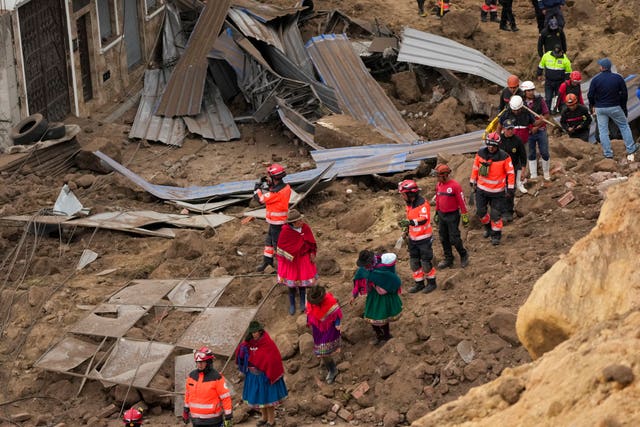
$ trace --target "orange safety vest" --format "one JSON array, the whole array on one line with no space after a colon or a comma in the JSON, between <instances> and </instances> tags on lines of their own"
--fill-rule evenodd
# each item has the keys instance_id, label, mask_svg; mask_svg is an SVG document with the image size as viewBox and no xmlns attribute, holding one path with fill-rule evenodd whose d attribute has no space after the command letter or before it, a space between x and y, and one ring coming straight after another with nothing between
<instances>
[{"instance_id":1,"label":"orange safety vest","mask_svg":"<svg viewBox=\"0 0 640 427\"><path fill-rule=\"evenodd\" d=\"M266 210L266 220L269 224L280 225L285 224L287 219L289 203L291 195L291 188L289 184L286 184L282 189L275 191L268 191L263 193L261 189L255 190L261 204L265 204Z\"/></svg>"},{"instance_id":2,"label":"orange safety vest","mask_svg":"<svg viewBox=\"0 0 640 427\"><path fill-rule=\"evenodd\" d=\"M470 180L473 183L477 184L477 188L492 193L497 193L504 192L506 187L510 189L515 189L515 174L513 164L509 155L501 149L495 154L491 155L486 147L482 147L478 152L475 157ZM480 167L484 163L488 163L488 174L485 176L479 174Z\"/></svg>"},{"instance_id":3,"label":"orange safety vest","mask_svg":"<svg viewBox=\"0 0 640 427\"><path fill-rule=\"evenodd\" d=\"M189 409L192 418L211 419L220 417L222 423L223 414L225 419L230 419L232 414L232 402L230 392L222 375L213 368L205 373L197 370L192 371L187 378L186 383L184 401L184 406Z\"/></svg>"},{"instance_id":4,"label":"orange safety vest","mask_svg":"<svg viewBox=\"0 0 640 427\"><path fill-rule=\"evenodd\" d=\"M409 238L414 241L417 241L431 238L432 234L431 218L430 213L430 204L419 195L416 202L420 203L418 206L414 207L407 205L406 210L407 219L410 221L414 220L417 222L427 221L423 224L419 225L410 224L408 230Z\"/></svg>"}]
</instances>

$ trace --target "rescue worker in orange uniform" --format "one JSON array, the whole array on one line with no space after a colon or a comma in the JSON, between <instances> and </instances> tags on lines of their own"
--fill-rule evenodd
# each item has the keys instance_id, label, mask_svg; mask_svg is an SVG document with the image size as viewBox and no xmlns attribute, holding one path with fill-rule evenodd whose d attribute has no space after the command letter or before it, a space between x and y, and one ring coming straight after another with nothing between
<instances>
[{"instance_id":1,"label":"rescue worker in orange uniform","mask_svg":"<svg viewBox=\"0 0 640 427\"><path fill-rule=\"evenodd\" d=\"M414 180L404 180L398 184L398 189L406 204L406 213L407 219L399 221L399 225L403 228L407 228L410 265L415 283L413 287L409 289L410 294L423 290L424 294L436 290L436 271L432 264L433 257L432 244L432 228L429 202L424 199L419 193L420 189ZM427 282L425 287L425 277Z\"/></svg>"},{"instance_id":2,"label":"rescue worker in orange uniform","mask_svg":"<svg viewBox=\"0 0 640 427\"><path fill-rule=\"evenodd\" d=\"M278 164L273 164L267 168L267 176L261 178L261 180L255 184L254 194L254 198L266 206L266 220L269 225L268 233L266 237L262 263L258 266L256 271L263 272L269 265L274 267L274 257L280 232L287 219L291 194L291 187L283 181L286 174L284 167Z\"/></svg>"},{"instance_id":3,"label":"rescue worker in orange uniform","mask_svg":"<svg viewBox=\"0 0 640 427\"><path fill-rule=\"evenodd\" d=\"M475 197L477 210L476 214L485 228L483 238L491 237L492 245L499 245L503 228L502 215L506 206L506 198L513 198L515 194L515 174L513 164L509 155L499 148L500 136L497 132L491 132L485 139L485 147L480 148L475 157L470 178L470 184L475 193ZM491 210L489 215L488 210L489 206Z\"/></svg>"},{"instance_id":4,"label":"rescue worker in orange uniform","mask_svg":"<svg viewBox=\"0 0 640 427\"><path fill-rule=\"evenodd\" d=\"M232 427L232 404L231 395L224 378L213 366L214 355L208 347L203 346L193 354L197 369L192 371L187 377L186 382L183 413L182 417L185 424L191 422L193 426L203 426Z\"/></svg>"}]
</instances>

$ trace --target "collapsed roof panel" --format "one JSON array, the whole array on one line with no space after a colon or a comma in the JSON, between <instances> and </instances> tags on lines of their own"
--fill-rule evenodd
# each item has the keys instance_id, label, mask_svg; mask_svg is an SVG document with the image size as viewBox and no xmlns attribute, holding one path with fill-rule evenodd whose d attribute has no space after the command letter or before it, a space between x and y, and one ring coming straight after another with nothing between
<instances>
[{"instance_id":1,"label":"collapsed roof panel","mask_svg":"<svg viewBox=\"0 0 640 427\"><path fill-rule=\"evenodd\" d=\"M167 85L155 114L169 117L189 115L197 115L201 109L207 69L207 55L211 49L222 27L231 0L220 0L216 1L209 1L201 13L184 52L175 68Z\"/></svg>"},{"instance_id":2,"label":"collapsed roof panel","mask_svg":"<svg viewBox=\"0 0 640 427\"><path fill-rule=\"evenodd\" d=\"M382 25L377 21L367 21L360 19L350 17L339 10L332 10L327 17L327 19L324 30L325 34L334 33L343 33L349 35L362 35L385 36L392 36L394 33L383 24Z\"/></svg>"},{"instance_id":3,"label":"collapsed roof panel","mask_svg":"<svg viewBox=\"0 0 640 427\"><path fill-rule=\"evenodd\" d=\"M250 37L264 42L279 49L284 52L285 50L284 46L281 41L277 31L274 27L266 25L262 23L252 16L240 9L236 9L232 7L228 12L228 15L237 27L246 37Z\"/></svg>"},{"instance_id":4,"label":"collapsed roof panel","mask_svg":"<svg viewBox=\"0 0 640 427\"><path fill-rule=\"evenodd\" d=\"M278 106L277 111L280 118L287 128L293 132L298 138L310 146L317 150L323 149L322 147L316 144L314 138L315 126L311 123L303 116L291 108L282 99L278 98L276 99Z\"/></svg>"},{"instance_id":5,"label":"collapsed roof panel","mask_svg":"<svg viewBox=\"0 0 640 427\"><path fill-rule=\"evenodd\" d=\"M306 51L298 25L298 16L285 18L285 19L280 28L280 37L285 48L284 52L289 59L298 66L298 69L309 76L313 76L313 66Z\"/></svg>"},{"instance_id":6,"label":"collapsed roof panel","mask_svg":"<svg viewBox=\"0 0 640 427\"><path fill-rule=\"evenodd\" d=\"M164 280L152 279L150 280L135 280L119 291L108 300L108 304L139 305L152 305L156 304L182 281L176 279Z\"/></svg>"},{"instance_id":7,"label":"collapsed roof panel","mask_svg":"<svg viewBox=\"0 0 640 427\"><path fill-rule=\"evenodd\" d=\"M484 78L501 86L505 85L506 80L511 73L480 52L447 38L409 28L405 28L402 35L402 40L397 61L418 64L476 75Z\"/></svg>"},{"instance_id":8,"label":"collapsed roof panel","mask_svg":"<svg viewBox=\"0 0 640 427\"><path fill-rule=\"evenodd\" d=\"M344 35L323 35L311 39L306 46L310 56L324 83L335 89L343 111L347 112L355 118L369 124L386 137L400 143L412 143L421 139L404 120L382 89L369 73L360 59L355 53L348 38Z\"/></svg>"},{"instance_id":9,"label":"collapsed roof panel","mask_svg":"<svg viewBox=\"0 0 640 427\"><path fill-rule=\"evenodd\" d=\"M144 86L141 99L138 108L134 121L129 133L129 138L137 138L152 141L158 141L170 145L181 147L186 134L185 129L185 125L181 117L175 118L159 116L153 114L159 98L164 91L166 82L165 74L163 70L157 69L153 70L147 69L144 75Z\"/></svg>"},{"instance_id":10,"label":"collapsed roof panel","mask_svg":"<svg viewBox=\"0 0 640 427\"><path fill-rule=\"evenodd\" d=\"M33 366L53 371L63 372L72 370L83 363L93 355L99 349L98 345L93 343L69 336L67 336L46 352Z\"/></svg>"},{"instance_id":11,"label":"collapsed roof panel","mask_svg":"<svg viewBox=\"0 0 640 427\"><path fill-rule=\"evenodd\" d=\"M202 113L194 117L185 116L184 120L190 132L196 134L200 135L205 138L217 141L228 141L241 138L240 132L235 123L233 115L223 101L219 90L211 78L208 78L203 99L203 104Z\"/></svg>"},{"instance_id":12,"label":"collapsed roof panel","mask_svg":"<svg viewBox=\"0 0 640 427\"><path fill-rule=\"evenodd\" d=\"M281 7L279 6L266 4L251 0L233 0L231 5L235 8L241 9L249 13L261 22L266 23L278 18L296 14L306 8L302 6L296 6L288 8Z\"/></svg>"},{"instance_id":13,"label":"collapsed roof panel","mask_svg":"<svg viewBox=\"0 0 640 427\"><path fill-rule=\"evenodd\" d=\"M96 309L83 319L76 323L70 331L77 334L93 335L98 336L121 337L147 312L150 306L115 305L110 304L100 304Z\"/></svg>"}]
</instances>

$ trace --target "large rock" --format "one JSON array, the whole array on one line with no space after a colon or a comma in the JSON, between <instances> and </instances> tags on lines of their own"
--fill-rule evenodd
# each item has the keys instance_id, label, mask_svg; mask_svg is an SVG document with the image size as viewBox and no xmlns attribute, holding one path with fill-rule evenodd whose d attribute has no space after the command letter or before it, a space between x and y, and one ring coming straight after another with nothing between
<instances>
[{"instance_id":1,"label":"large rock","mask_svg":"<svg viewBox=\"0 0 640 427\"><path fill-rule=\"evenodd\" d=\"M478 15L475 11L465 10L460 11L456 10L455 13L450 13L443 16L441 20L442 24L442 31L445 36L454 40L467 39L471 38L478 29L479 25Z\"/></svg>"},{"instance_id":2,"label":"large rock","mask_svg":"<svg viewBox=\"0 0 640 427\"><path fill-rule=\"evenodd\" d=\"M427 120L427 127L429 131L429 135L432 139L445 137L460 134L460 129L465 121L464 115L458 107L458 102L454 97L449 97L441 102L434 110Z\"/></svg>"},{"instance_id":3,"label":"large rock","mask_svg":"<svg viewBox=\"0 0 640 427\"><path fill-rule=\"evenodd\" d=\"M638 255L640 251L640 228L637 224L637 214L640 210L640 176L634 175L626 182L608 189L606 200L602 206L596 227L585 237L576 243L567 255L559 261L537 281L528 299L519 311L516 325L519 338L534 360L580 330L639 306L640 294L637 277Z\"/></svg>"},{"instance_id":4,"label":"large rock","mask_svg":"<svg viewBox=\"0 0 640 427\"><path fill-rule=\"evenodd\" d=\"M518 425L535 426L602 426L637 425L639 418L637 408L629 403L636 401L640 390L640 365L634 361L640 353L640 341L637 334L640 329L640 310L634 310L620 319L604 322L581 332L536 361L511 369L506 369L500 377L489 383L472 389L464 396L453 402L447 403L413 423L414 427L438 426L443 427L486 427Z\"/></svg>"},{"instance_id":5,"label":"large rock","mask_svg":"<svg viewBox=\"0 0 640 427\"><path fill-rule=\"evenodd\" d=\"M420 100L422 95L418 85L415 73L412 71L405 71L391 75L391 81L393 82L397 96L401 100L409 104L414 103Z\"/></svg>"},{"instance_id":6,"label":"large rock","mask_svg":"<svg viewBox=\"0 0 640 427\"><path fill-rule=\"evenodd\" d=\"M314 138L315 143L325 148L331 148L355 146L374 144L387 144L396 142L388 139L379 133L371 126L364 122L359 121L348 115L330 115L322 118L316 122Z\"/></svg>"},{"instance_id":7,"label":"large rock","mask_svg":"<svg viewBox=\"0 0 640 427\"><path fill-rule=\"evenodd\" d=\"M489 318L487 323L491 331L497 334L501 338L510 343L511 345L516 346L520 344L515 329L516 315L506 309L498 308L494 312Z\"/></svg>"}]
</instances>

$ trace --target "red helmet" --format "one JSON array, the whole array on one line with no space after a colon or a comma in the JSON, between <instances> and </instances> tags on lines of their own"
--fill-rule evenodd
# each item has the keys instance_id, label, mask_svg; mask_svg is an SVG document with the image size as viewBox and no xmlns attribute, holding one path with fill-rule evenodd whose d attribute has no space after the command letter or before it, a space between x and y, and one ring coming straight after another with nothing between
<instances>
[{"instance_id":1,"label":"red helmet","mask_svg":"<svg viewBox=\"0 0 640 427\"><path fill-rule=\"evenodd\" d=\"M451 169L448 165L444 164L440 164L436 166L435 170L438 175L447 175L451 173Z\"/></svg>"},{"instance_id":2,"label":"red helmet","mask_svg":"<svg viewBox=\"0 0 640 427\"><path fill-rule=\"evenodd\" d=\"M421 190L420 189L415 181L407 179L403 181L398 184L398 189L399 193L417 193Z\"/></svg>"},{"instance_id":3,"label":"red helmet","mask_svg":"<svg viewBox=\"0 0 640 427\"><path fill-rule=\"evenodd\" d=\"M267 168L267 172L270 176L274 178L281 179L285 176L286 176L286 172L283 166L279 164L275 163L273 164Z\"/></svg>"},{"instance_id":4,"label":"red helmet","mask_svg":"<svg viewBox=\"0 0 640 427\"><path fill-rule=\"evenodd\" d=\"M495 132L491 132L486 136L485 140L485 144L488 146L493 146L498 147L501 140L499 133Z\"/></svg>"},{"instance_id":5,"label":"red helmet","mask_svg":"<svg viewBox=\"0 0 640 427\"><path fill-rule=\"evenodd\" d=\"M570 74L570 80L578 82L581 82L582 78L581 72L579 71L572 71Z\"/></svg>"},{"instance_id":6,"label":"red helmet","mask_svg":"<svg viewBox=\"0 0 640 427\"><path fill-rule=\"evenodd\" d=\"M123 413L123 421L124 421L126 425L133 426L138 426L142 425L142 417L143 419L142 413L138 410L134 408L131 408Z\"/></svg>"},{"instance_id":7,"label":"red helmet","mask_svg":"<svg viewBox=\"0 0 640 427\"><path fill-rule=\"evenodd\" d=\"M194 360L197 362L207 361L215 359L215 357L213 353L208 347L204 346L198 350L194 352Z\"/></svg>"}]
</instances>

